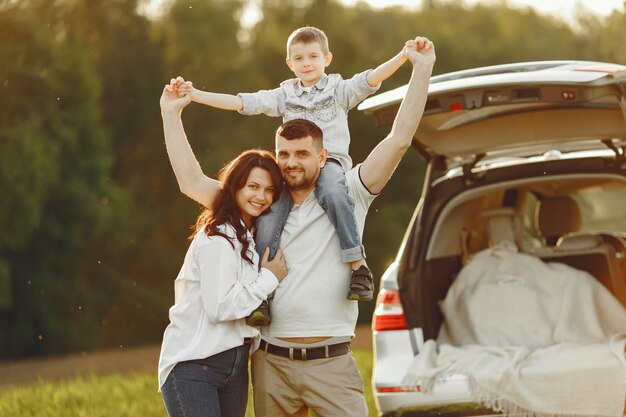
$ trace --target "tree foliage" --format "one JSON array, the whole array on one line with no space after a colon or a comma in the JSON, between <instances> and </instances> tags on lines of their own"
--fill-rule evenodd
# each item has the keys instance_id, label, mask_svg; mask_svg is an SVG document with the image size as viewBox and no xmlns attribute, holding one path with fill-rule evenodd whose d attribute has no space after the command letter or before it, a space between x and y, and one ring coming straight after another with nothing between
<instances>
[{"instance_id":1,"label":"tree foliage","mask_svg":"<svg viewBox=\"0 0 626 417\"><path fill-rule=\"evenodd\" d=\"M180 194L165 153L158 104L161 89L171 76L182 75L203 90L230 93L275 88L282 80L294 77L285 64L285 40L295 27L314 24L327 32L334 58L328 70L346 77L375 66L397 53L407 39L423 33L435 42L438 54L435 73L510 62L555 59L584 59L626 63L626 53L620 42L626 35L626 14L619 11L604 19L582 12L577 19L578 31L557 20L526 9L512 9L504 2L487 6L430 0L418 11L395 7L379 10L362 3L348 7L335 0L258 0L261 19L250 27L239 21L251 2L244 0L170 0L164 15L150 18L137 11L144 0L0 0L0 191L0 320L0 357L7 358L158 341L167 322L167 310L172 302L172 282L183 259L189 227L200 208ZM212 175L244 149L255 147L273 149L273 133L280 120L262 116L250 117L192 104L184 113L185 128L206 174ZM393 258L421 191L423 164L415 152L408 153L382 195L376 199L368 217L364 240L370 265L378 277ZM375 127L372 118L354 110L349 118L352 141L351 154L358 163L388 132L388 127ZM410 71L407 64L382 85L383 92L407 82ZM373 306L363 303L361 318L368 321Z\"/></svg>"},{"instance_id":2,"label":"tree foliage","mask_svg":"<svg viewBox=\"0 0 626 417\"><path fill-rule=\"evenodd\" d=\"M98 106L99 80L89 63L83 50L64 40L65 34L54 20L57 15L45 14L50 19L46 25L42 25L43 16L36 14L40 11L34 3L31 9L16 9L0 12L1 42L2 70L3 90L0 96L0 159L0 183L4 193L2 207L1 271L9 281L1 310L4 317L1 337L5 342L0 349L0 354L16 356L65 350L86 345L75 319L82 314L83 297L97 293L98 285L83 293L76 291L90 277L80 274L79 266L86 241L101 228L111 229L125 212L116 210L130 201L131 195L106 179L114 159L109 136L101 120ZM112 213L107 219L103 206L109 204L111 194L119 198L110 202Z\"/></svg>"}]
</instances>

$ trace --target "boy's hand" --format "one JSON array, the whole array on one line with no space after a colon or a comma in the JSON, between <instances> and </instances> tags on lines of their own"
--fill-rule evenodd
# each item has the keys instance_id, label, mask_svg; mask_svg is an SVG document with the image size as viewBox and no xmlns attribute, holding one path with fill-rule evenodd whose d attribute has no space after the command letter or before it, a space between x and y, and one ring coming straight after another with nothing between
<instances>
[{"instance_id":1,"label":"boy's hand","mask_svg":"<svg viewBox=\"0 0 626 417\"><path fill-rule=\"evenodd\" d=\"M177 89L179 97L187 96L188 94L190 97L193 90L193 85L191 81L182 81L177 85Z\"/></svg>"},{"instance_id":2,"label":"boy's hand","mask_svg":"<svg viewBox=\"0 0 626 417\"><path fill-rule=\"evenodd\" d=\"M434 64L436 59L434 46L432 42L425 37L418 37L413 40L406 41L404 50L407 57L411 62L414 65L422 63L430 65Z\"/></svg>"},{"instance_id":3,"label":"boy's hand","mask_svg":"<svg viewBox=\"0 0 626 417\"><path fill-rule=\"evenodd\" d=\"M177 92L179 97L183 97L192 93L193 87L192 81L185 81L183 77L179 76L172 79L170 83L175 91Z\"/></svg>"},{"instance_id":4,"label":"boy's hand","mask_svg":"<svg viewBox=\"0 0 626 417\"><path fill-rule=\"evenodd\" d=\"M178 78L172 78L169 84L166 84L163 90L162 95L160 99L160 106L162 111L172 110L176 110L180 111L185 107L191 102L191 95L179 96L178 89Z\"/></svg>"}]
</instances>

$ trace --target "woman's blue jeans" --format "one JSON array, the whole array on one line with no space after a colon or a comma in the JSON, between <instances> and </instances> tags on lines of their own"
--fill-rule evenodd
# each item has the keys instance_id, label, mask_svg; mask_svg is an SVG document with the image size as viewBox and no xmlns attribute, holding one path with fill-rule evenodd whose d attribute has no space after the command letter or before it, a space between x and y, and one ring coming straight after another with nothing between
<instances>
[{"instance_id":1,"label":"woman's blue jeans","mask_svg":"<svg viewBox=\"0 0 626 417\"><path fill-rule=\"evenodd\" d=\"M248 395L248 374L249 344L245 344L203 359L181 362L176 365L167 378L161 389L167 412L170 417L245 417Z\"/></svg>"}]
</instances>

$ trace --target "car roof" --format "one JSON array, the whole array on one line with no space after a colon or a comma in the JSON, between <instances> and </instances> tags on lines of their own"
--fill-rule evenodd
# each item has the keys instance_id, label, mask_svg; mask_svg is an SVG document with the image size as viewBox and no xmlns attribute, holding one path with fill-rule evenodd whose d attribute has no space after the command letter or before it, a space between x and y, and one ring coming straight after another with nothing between
<instances>
[{"instance_id":1,"label":"car roof","mask_svg":"<svg viewBox=\"0 0 626 417\"><path fill-rule=\"evenodd\" d=\"M444 157L449 168L480 158L523 154L525 148L532 154L540 154L552 149L566 150L574 148L581 149L581 141L592 147L601 147L603 142L609 140L622 147L626 141L626 102L624 98L626 86L626 65L588 61L538 61L492 66L454 72L432 77L429 87L429 95L424 114L415 137L415 144L427 155ZM359 109L375 116L378 124L391 124L407 88L403 86L374 96L361 103Z\"/></svg>"}]
</instances>

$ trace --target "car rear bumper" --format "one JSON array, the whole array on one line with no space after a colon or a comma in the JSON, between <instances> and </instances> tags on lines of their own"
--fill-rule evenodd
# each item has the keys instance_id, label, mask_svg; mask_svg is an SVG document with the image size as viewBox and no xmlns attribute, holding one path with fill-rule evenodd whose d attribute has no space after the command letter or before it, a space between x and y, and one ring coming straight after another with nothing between
<instances>
[{"instance_id":1,"label":"car rear bumper","mask_svg":"<svg viewBox=\"0 0 626 417\"><path fill-rule=\"evenodd\" d=\"M501 416L501 414L496 413L492 410L478 404L471 402L463 402L461 403L440 404L432 405L410 406L393 411L381 414L382 417L421 417L444 416L448 417L491 416Z\"/></svg>"}]
</instances>

